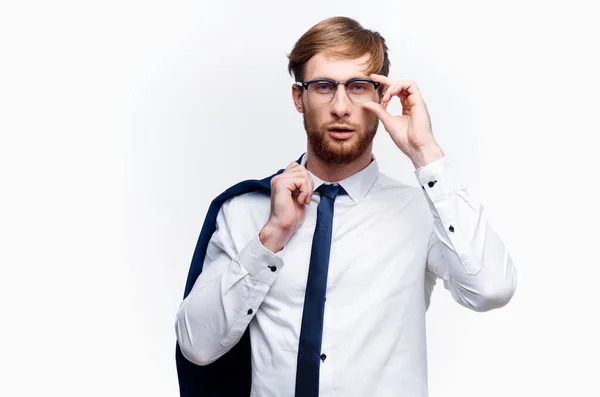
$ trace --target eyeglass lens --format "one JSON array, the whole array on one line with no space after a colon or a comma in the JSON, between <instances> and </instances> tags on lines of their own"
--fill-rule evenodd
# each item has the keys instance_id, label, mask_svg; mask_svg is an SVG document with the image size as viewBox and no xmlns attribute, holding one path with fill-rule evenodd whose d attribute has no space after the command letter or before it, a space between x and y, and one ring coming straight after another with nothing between
<instances>
[{"instance_id":1,"label":"eyeglass lens","mask_svg":"<svg viewBox=\"0 0 600 397\"><path fill-rule=\"evenodd\" d=\"M317 104L322 104L331 101L335 95L337 86L329 81L318 81L309 85L308 90L308 96L310 101ZM374 99L375 93L375 88L373 84L368 82L355 81L357 82L351 82L346 89L347 94L353 102L359 103L363 103Z\"/></svg>"}]
</instances>

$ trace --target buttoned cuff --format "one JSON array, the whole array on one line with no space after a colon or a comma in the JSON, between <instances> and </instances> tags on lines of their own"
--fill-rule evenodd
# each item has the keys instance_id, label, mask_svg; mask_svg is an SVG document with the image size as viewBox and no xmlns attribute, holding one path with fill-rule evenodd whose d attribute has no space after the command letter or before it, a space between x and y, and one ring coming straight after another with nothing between
<instances>
[{"instance_id":1,"label":"buttoned cuff","mask_svg":"<svg viewBox=\"0 0 600 397\"><path fill-rule=\"evenodd\" d=\"M278 272L284 265L284 261L279 255L284 252L285 248L277 253L274 253L262 245L262 244L257 233L252 240L238 255L238 260L241 266L247 271L249 275L261 281L266 284L271 285L274 281Z\"/></svg>"},{"instance_id":2,"label":"buttoned cuff","mask_svg":"<svg viewBox=\"0 0 600 397\"><path fill-rule=\"evenodd\" d=\"M464 186L452 171L451 162L444 156L436 160L415 170L415 174L423 190L433 203L437 202L450 195L451 195L464 188Z\"/></svg>"}]
</instances>

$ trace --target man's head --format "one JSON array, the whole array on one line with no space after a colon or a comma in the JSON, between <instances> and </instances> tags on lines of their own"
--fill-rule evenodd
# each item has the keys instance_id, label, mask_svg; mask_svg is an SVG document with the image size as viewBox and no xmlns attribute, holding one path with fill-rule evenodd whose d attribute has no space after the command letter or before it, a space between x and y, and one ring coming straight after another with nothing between
<instances>
[{"instance_id":1,"label":"man's head","mask_svg":"<svg viewBox=\"0 0 600 397\"><path fill-rule=\"evenodd\" d=\"M288 70L297 82L310 84L299 85L294 83L292 90L295 106L303 115L310 151L327 163L347 164L357 160L364 152L372 149L372 142L378 126L378 119L374 113L362 107L360 103L366 100L380 101L383 87L360 81L349 86L342 84L333 87L325 82L310 82L315 80L324 79L340 82L346 82L352 79L369 79L370 74L375 73L388 76L390 63L384 38L378 33L365 29L355 20L343 17L333 17L325 20L312 27L297 42L289 56ZM351 130L351 134L335 134L338 128Z\"/></svg>"}]
</instances>

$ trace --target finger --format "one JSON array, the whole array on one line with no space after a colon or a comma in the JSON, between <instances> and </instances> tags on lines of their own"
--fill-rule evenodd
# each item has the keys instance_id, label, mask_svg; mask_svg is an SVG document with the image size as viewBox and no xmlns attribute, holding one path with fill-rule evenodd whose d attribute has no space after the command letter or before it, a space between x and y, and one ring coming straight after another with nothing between
<instances>
[{"instance_id":1,"label":"finger","mask_svg":"<svg viewBox=\"0 0 600 397\"><path fill-rule=\"evenodd\" d=\"M392 85L388 87L387 87L383 94L381 98L381 104L383 105L387 105L390 101L393 96L391 93L394 89L395 90L396 85Z\"/></svg>"},{"instance_id":2,"label":"finger","mask_svg":"<svg viewBox=\"0 0 600 397\"><path fill-rule=\"evenodd\" d=\"M388 91L389 91L391 86L393 86L395 82L391 79L386 76L377 74L371 74L370 76L371 80L382 84L385 89L382 93L382 102L384 97L386 99L386 95ZM388 100L385 102L389 102L389 98Z\"/></svg>"},{"instance_id":3,"label":"finger","mask_svg":"<svg viewBox=\"0 0 600 397\"><path fill-rule=\"evenodd\" d=\"M400 80L396 81L386 76L381 75L377 74L371 74L370 77L372 81L378 82L382 84L386 87L389 87L393 85L401 85L406 88L414 89L418 91L418 88L416 82L412 80Z\"/></svg>"},{"instance_id":4,"label":"finger","mask_svg":"<svg viewBox=\"0 0 600 397\"><path fill-rule=\"evenodd\" d=\"M285 176L290 176L294 177L301 176L299 177L309 176L308 172L304 166L300 165L286 170L284 173Z\"/></svg>"},{"instance_id":5,"label":"finger","mask_svg":"<svg viewBox=\"0 0 600 397\"><path fill-rule=\"evenodd\" d=\"M314 193L314 182L311 176L310 176L307 171L307 178L309 185L309 189L306 200L306 204L309 204Z\"/></svg>"},{"instance_id":6,"label":"finger","mask_svg":"<svg viewBox=\"0 0 600 397\"><path fill-rule=\"evenodd\" d=\"M287 175L298 176L302 177L306 179L308 185L308 189L306 193L301 196L306 196L303 201L307 204L311 202L310 201L314 191L314 182L310 174L306 168L302 165L298 165L298 166L291 168L284 173ZM297 197L301 199L303 197Z\"/></svg>"},{"instance_id":7,"label":"finger","mask_svg":"<svg viewBox=\"0 0 600 397\"><path fill-rule=\"evenodd\" d=\"M305 204L309 204L311 200L312 196L314 192L314 182L311 176L306 168L301 167L303 172L300 177L304 179L305 183L302 187L306 187L306 190L302 190L302 197L299 197L300 201L298 202Z\"/></svg>"},{"instance_id":8,"label":"finger","mask_svg":"<svg viewBox=\"0 0 600 397\"><path fill-rule=\"evenodd\" d=\"M304 204L312 195L312 188L309 181L305 175L301 174L289 174L284 177L285 182L284 183L287 189L292 193L292 197L296 198L299 204Z\"/></svg>"},{"instance_id":9,"label":"finger","mask_svg":"<svg viewBox=\"0 0 600 397\"><path fill-rule=\"evenodd\" d=\"M379 119L386 125L392 117L392 116L381 104L371 101L365 103L363 103L362 106L376 114Z\"/></svg>"},{"instance_id":10,"label":"finger","mask_svg":"<svg viewBox=\"0 0 600 397\"><path fill-rule=\"evenodd\" d=\"M285 169L286 171L291 169L299 165L296 161L291 162Z\"/></svg>"},{"instance_id":11,"label":"finger","mask_svg":"<svg viewBox=\"0 0 600 397\"><path fill-rule=\"evenodd\" d=\"M374 74L370 75L372 80L383 84L387 87L382 98L382 102L389 102L393 96L401 96L409 98L409 104L414 105L424 102L422 96L416 82L409 80L403 80L395 81L385 76Z\"/></svg>"},{"instance_id":12,"label":"finger","mask_svg":"<svg viewBox=\"0 0 600 397\"><path fill-rule=\"evenodd\" d=\"M300 177L300 185L299 187L300 193L298 197L298 203L301 204L307 204L309 203L312 196L312 189L310 183L311 178L307 178L306 175L304 175Z\"/></svg>"},{"instance_id":13,"label":"finger","mask_svg":"<svg viewBox=\"0 0 600 397\"><path fill-rule=\"evenodd\" d=\"M306 168L304 166L300 165L296 165L294 166L293 166L288 169L286 169L286 174L297 173L301 173L306 172Z\"/></svg>"},{"instance_id":14,"label":"finger","mask_svg":"<svg viewBox=\"0 0 600 397\"><path fill-rule=\"evenodd\" d=\"M370 77L372 81L378 82L382 84L387 87L392 86L395 82L395 81L386 76L378 74L371 74Z\"/></svg>"},{"instance_id":15,"label":"finger","mask_svg":"<svg viewBox=\"0 0 600 397\"><path fill-rule=\"evenodd\" d=\"M304 178L306 181L308 188L306 188L299 190L299 186L295 185L291 189L288 187L292 192L295 196L297 193L297 198L300 204L306 203L306 204L310 203L314 190L314 182L307 169L302 165L294 161L290 163L283 174L284 176L288 176Z\"/></svg>"},{"instance_id":16,"label":"finger","mask_svg":"<svg viewBox=\"0 0 600 397\"><path fill-rule=\"evenodd\" d=\"M403 92L407 96L415 95L420 97L420 92L415 82L408 80L401 80L394 83L386 90L385 96L391 97L393 95L397 95Z\"/></svg>"}]
</instances>

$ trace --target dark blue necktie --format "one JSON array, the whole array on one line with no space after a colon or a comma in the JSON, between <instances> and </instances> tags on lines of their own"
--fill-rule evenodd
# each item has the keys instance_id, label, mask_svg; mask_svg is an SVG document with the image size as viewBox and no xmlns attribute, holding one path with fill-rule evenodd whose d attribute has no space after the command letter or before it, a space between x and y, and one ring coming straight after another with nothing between
<instances>
[{"instance_id":1,"label":"dark blue necktie","mask_svg":"<svg viewBox=\"0 0 600 397\"><path fill-rule=\"evenodd\" d=\"M327 282L328 267L330 254L334 208L334 201L337 195L346 193L341 186L324 184L315 190L320 194L321 198L317 208L317 217L315 230L313 238L303 312L299 342L295 391L295 397L317 397L319 393L319 381L324 310Z\"/></svg>"}]
</instances>

